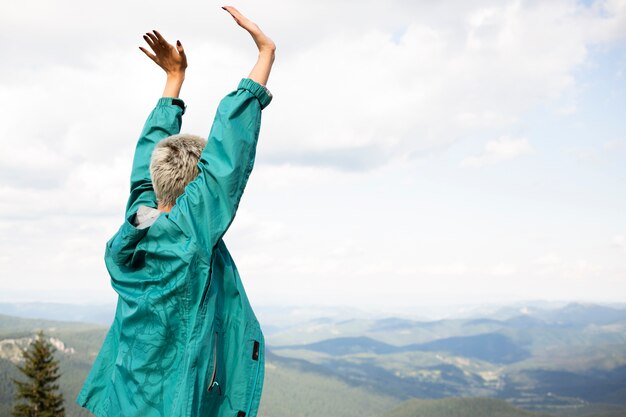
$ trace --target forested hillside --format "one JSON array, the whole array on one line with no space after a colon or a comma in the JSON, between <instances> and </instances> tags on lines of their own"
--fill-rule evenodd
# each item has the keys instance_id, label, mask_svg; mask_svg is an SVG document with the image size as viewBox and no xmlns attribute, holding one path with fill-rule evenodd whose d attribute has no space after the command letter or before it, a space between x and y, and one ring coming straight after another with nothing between
<instances>
[{"instance_id":1,"label":"forested hillside","mask_svg":"<svg viewBox=\"0 0 626 417\"><path fill-rule=\"evenodd\" d=\"M449 399L429 400L420 400L414 399L406 401L399 406L381 416L383 417L548 417L547 415L520 410L501 400L481 398L447 398Z\"/></svg>"},{"instance_id":2,"label":"forested hillside","mask_svg":"<svg viewBox=\"0 0 626 417\"><path fill-rule=\"evenodd\" d=\"M323 317L285 324L272 324L266 338L267 346L266 376L260 410L261 417L288 417L329 415L335 417L454 416L456 412L475 412L482 416L531 416L530 412L566 417L607 417L626 416L626 314L622 310L599 306L571 305L554 311L534 310L516 316L512 310L501 310L495 317L475 317L466 319L419 321L391 317L374 319L337 319ZM9 415L15 393L11 378L19 377L15 364L19 357L19 348L27 345L38 329L43 329L55 344L62 371L61 387L65 397L68 417L90 415L73 403L105 336L108 327L102 325L29 319L0 315L0 416Z\"/></svg>"}]
</instances>

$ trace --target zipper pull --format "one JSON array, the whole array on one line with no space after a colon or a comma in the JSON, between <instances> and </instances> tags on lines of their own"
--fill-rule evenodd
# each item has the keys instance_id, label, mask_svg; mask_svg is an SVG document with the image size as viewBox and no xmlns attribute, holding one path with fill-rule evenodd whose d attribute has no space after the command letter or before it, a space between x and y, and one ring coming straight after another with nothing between
<instances>
[{"instance_id":1,"label":"zipper pull","mask_svg":"<svg viewBox=\"0 0 626 417\"><path fill-rule=\"evenodd\" d=\"M222 394L221 389L218 382L216 381L214 381L212 385L208 388L208 391L211 391L214 386L217 386L218 392L219 396L220 395Z\"/></svg>"}]
</instances>

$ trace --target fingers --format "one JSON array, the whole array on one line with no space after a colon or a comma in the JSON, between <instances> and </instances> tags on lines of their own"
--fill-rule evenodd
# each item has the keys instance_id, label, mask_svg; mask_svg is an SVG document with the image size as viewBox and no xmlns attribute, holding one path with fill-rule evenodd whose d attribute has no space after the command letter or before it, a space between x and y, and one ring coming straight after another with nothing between
<instances>
[{"instance_id":1,"label":"fingers","mask_svg":"<svg viewBox=\"0 0 626 417\"><path fill-rule=\"evenodd\" d=\"M222 9L223 9L229 13L240 26L243 22L246 18L235 8L231 6L223 6Z\"/></svg>"},{"instance_id":2,"label":"fingers","mask_svg":"<svg viewBox=\"0 0 626 417\"><path fill-rule=\"evenodd\" d=\"M179 54L183 56L185 55L185 52L181 42L178 39L176 42L176 48Z\"/></svg>"},{"instance_id":3,"label":"fingers","mask_svg":"<svg viewBox=\"0 0 626 417\"><path fill-rule=\"evenodd\" d=\"M222 8L228 12L233 17L237 24L247 31L255 38L255 43L257 37L264 36L261 31L259 27L253 22L238 11L238 10L231 6L223 6Z\"/></svg>"},{"instance_id":4,"label":"fingers","mask_svg":"<svg viewBox=\"0 0 626 417\"><path fill-rule=\"evenodd\" d=\"M153 29L152 33L148 32L143 36L146 41L154 52L156 53L158 49L165 49L170 46L161 34L157 31Z\"/></svg>"},{"instance_id":5,"label":"fingers","mask_svg":"<svg viewBox=\"0 0 626 417\"><path fill-rule=\"evenodd\" d=\"M226 11L233 17L237 24L250 33L255 43L260 51L268 51L273 52L276 48L274 42L262 32L258 25L243 15L235 8L231 6L223 6L222 8Z\"/></svg>"},{"instance_id":6,"label":"fingers","mask_svg":"<svg viewBox=\"0 0 626 417\"><path fill-rule=\"evenodd\" d=\"M156 63L156 56L148 52L145 48L141 47L138 48L147 56Z\"/></svg>"},{"instance_id":7,"label":"fingers","mask_svg":"<svg viewBox=\"0 0 626 417\"><path fill-rule=\"evenodd\" d=\"M234 17L236 16L241 17L242 17L242 15L237 9L232 6L222 6L222 10L223 9L229 13Z\"/></svg>"},{"instance_id":8,"label":"fingers","mask_svg":"<svg viewBox=\"0 0 626 417\"><path fill-rule=\"evenodd\" d=\"M159 42L158 38L154 34L150 32L146 32L146 36L148 36L154 44L160 43Z\"/></svg>"},{"instance_id":9,"label":"fingers","mask_svg":"<svg viewBox=\"0 0 626 417\"><path fill-rule=\"evenodd\" d=\"M167 43L165 39L163 37L158 31L154 30L153 29L154 34L160 43Z\"/></svg>"},{"instance_id":10,"label":"fingers","mask_svg":"<svg viewBox=\"0 0 626 417\"><path fill-rule=\"evenodd\" d=\"M156 52L157 48L156 43L155 45L155 40L150 35L152 34L147 33L143 35L143 38L150 47L152 50Z\"/></svg>"}]
</instances>

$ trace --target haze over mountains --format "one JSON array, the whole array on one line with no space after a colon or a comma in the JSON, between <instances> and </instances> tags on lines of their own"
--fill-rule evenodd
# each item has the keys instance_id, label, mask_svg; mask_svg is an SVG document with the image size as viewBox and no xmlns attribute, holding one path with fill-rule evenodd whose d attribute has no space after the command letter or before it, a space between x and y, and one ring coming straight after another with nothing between
<instances>
[{"instance_id":1,"label":"haze over mountains","mask_svg":"<svg viewBox=\"0 0 626 417\"><path fill-rule=\"evenodd\" d=\"M266 334L267 356L266 382L260 415L273 417L314 415L391 417L452 416L461 408L468 415L530 416L532 412L563 416L626 416L626 307L574 303L548 308L536 303L478 310L474 316L463 313L454 318L434 320L419 320L402 317L384 317L343 308L327 308L315 315L315 310L292 308L260 308L258 314ZM63 384L68 405L68 416L87 415L73 406L73 400L103 339L113 313L102 305L97 307L0 303L0 317L0 415L6 414L11 402L12 388L7 378L15 375L16 351L41 327L54 338L64 373ZM486 397L492 399L466 402L451 401L449 397ZM64 322L16 318L20 316L53 318ZM80 323L75 320L93 321L97 324Z\"/></svg>"},{"instance_id":2,"label":"haze over mountains","mask_svg":"<svg viewBox=\"0 0 626 417\"><path fill-rule=\"evenodd\" d=\"M618 303L604 304L533 300L506 304L428 305L417 305L411 308L395 309L387 311L373 309L365 310L347 306L319 306L315 305L305 306L255 306L256 314L265 326L271 328L282 328L319 318L327 318L337 320L399 318L422 321L432 321L446 319L454 319L489 318L502 320L520 316L535 317L550 321L555 319L554 315L563 314L562 308L574 309L581 308L586 316L595 308L603 311L607 308L618 311L626 308L626 303ZM26 318L46 318L51 320L91 322L109 325L113 319L116 304L73 304L49 302L0 302L0 314Z\"/></svg>"}]
</instances>

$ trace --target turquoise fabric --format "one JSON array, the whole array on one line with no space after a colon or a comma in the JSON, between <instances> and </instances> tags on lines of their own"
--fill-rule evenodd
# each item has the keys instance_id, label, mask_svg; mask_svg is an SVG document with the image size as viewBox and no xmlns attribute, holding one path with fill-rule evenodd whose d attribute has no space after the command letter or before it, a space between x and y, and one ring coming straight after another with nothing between
<instances>
[{"instance_id":1,"label":"turquoise fabric","mask_svg":"<svg viewBox=\"0 0 626 417\"><path fill-rule=\"evenodd\" d=\"M253 165L261 120L261 111L273 99L266 88L249 79L242 79L238 88L220 102L206 147L199 160L199 176L187 186L170 213L162 213L150 227L140 230L132 224L140 205L158 207L149 174L150 157L156 142L180 132L185 105L180 99L161 98L147 120L136 147L131 177L131 188L124 223L106 245L105 262L118 298L115 318L92 368L76 401L97 416L137 416L146 417L207 416L256 417L263 385L265 352L264 338L258 321L251 307L235 265L222 239L234 217Z\"/></svg>"}]
</instances>

